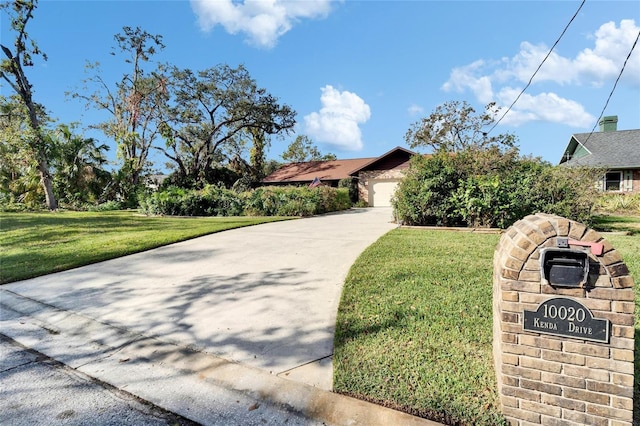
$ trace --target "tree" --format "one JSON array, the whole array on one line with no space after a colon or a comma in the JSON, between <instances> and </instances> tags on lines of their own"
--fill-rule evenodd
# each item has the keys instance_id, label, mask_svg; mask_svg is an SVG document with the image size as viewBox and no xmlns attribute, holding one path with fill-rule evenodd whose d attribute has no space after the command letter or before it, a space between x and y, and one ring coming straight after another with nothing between
<instances>
[{"instance_id":1,"label":"tree","mask_svg":"<svg viewBox=\"0 0 640 426\"><path fill-rule=\"evenodd\" d=\"M166 142L165 147L157 147L175 165L178 174L188 181L198 182L200 186L208 182L207 178L222 161L238 160L238 152L245 146L245 142L250 140L256 150L253 156L261 156L270 136L286 134L292 129L295 123L295 113L289 106L279 104L277 99L264 89L258 87L242 64L237 69L224 64L198 72L174 67L167 78L167 88L170 101L161 125L162 134ZM260 161L255 157L253 161Z\"/></svg>"},{"instance_id":2,"label":"tree","mask_svg":"<svg viewBox=\"0 0 640 426\"><path fill-rule=\"evenodd\" d=\"M46 55L38 47L35 41L31 39L26 30L27 24L33 17L33 13L37 6L37 0L31 1L17 0L11 3L7 2L0 4L0 9L9 11L12 30L17 33L14 43L14 51L3 44L0 45L5 57L0 64L0 76L16 93L26 109L29 131L24 133L22 139L24 143L28 145L32 160L36 162L41 184L44 191L46 205L49 210L57 210L58 204L53 189L52 178L49 168L49 163L47 142L42 125L42 110L33 99L32 87L24 71L24 67L33 66L33 57L39 55L46 61Z\"/></svg>"},{"instance_id":3,"label":"tree","mask_svg":"<svg viewBox=\"0 0 640 426\"><path fill-rule=\"evenodd\" d=\"M322 154L318 148L308 136L304 135L298 135L290 144L285 152L280 157L286 162L296 162L321 161L336 160L336 156L330 153L326 154Z\"/></svg>"},{"instance_id":4,"label":"tree","mask_svg":"<svg viewBox=\"0 0 640 426\"><path fill-rule=\"evenodd\" d=\"M2 195L2 202L7 204L16 202L33 207L41 205L44 199L37 162L31 160L37 156L31 145L26 142L27 137L32 133L28 119L26 108L17 94L8 98L0 96L0 191Z\"/></svg>"},{"instance_id":5,"label":"tree","mask_svg":"<svg viewBox=\"0 0 640 426\"><path fill-rule=\"evenodd\" d=\"M265 137L264 132L258 128L252 128L250 131L253 140L252 147L250 151L250 157L249 162L251 178L255 182L259 181L266 176L265 172L266 150L268 146L268 141Z\"/></svg>"},{"instance_id":6,"label":"tree","mask_svg":"<svg viewBox=\"0 0 640 426\"><path fill-rule=\"evenodd\" d=\"M446 152L460 152L468 148L481 149L492 147L498 147L502 149L509 149L514 147L516 143L516 137L510 133L491 136L487 135L487 127L494 123L496 114L498 110L495 103L488 103L483 114L478 114L467 102L451 101L439 106L427 117L413 124L406 134L405 139L411 148L428 147L435 151L442 150Z\"/></svg>"},{"instance_id":7,"label":"tree","mask_svg":"<svg viewBox=\"0 0 640 426\"><path fill-rule=\"evenodd\" d=\"M88 69L94 71L94 75L88 78L84 83L96 87L96 92L87 95L88 87L71 94L72 98L83 99L88 106L105 111L111 116L108 120L93 126L115 141L118 149L118 156L122 161L121 170L116 174L121 180L121 195L126 199L130 197L140 183L140 178L148 166L148 158L150 150L159 133L157 125L160 112L166 101L166 82L160 71L148 73L143 69L143 64L150 61L152 56L159 50L164 48L161 35L153 35L137 27L135 29L125 26L122 33L115 34L116 47L112 55L124 54L126 63L132 66L130 73L125 73L119 82L113 88L102 78L98 63L88 64Z\"/></svg>"},{"instance_id":8,"label":"tree","mask_svg":"<svg viewBox=\"0 0 640 426\"><path fill-rule=\"evenodd\" d=\"M62 201L79 206L86 203L98 203L105 188L111 179L111 174L103 168L107 161L105 153L109 148L106 144L98 144L94 138L85 138L76 134L73 127L60 124L54 133L55 141L55 153L52 164L56 171L54 179L54 186Z\"/></svg>"}]
</instances>

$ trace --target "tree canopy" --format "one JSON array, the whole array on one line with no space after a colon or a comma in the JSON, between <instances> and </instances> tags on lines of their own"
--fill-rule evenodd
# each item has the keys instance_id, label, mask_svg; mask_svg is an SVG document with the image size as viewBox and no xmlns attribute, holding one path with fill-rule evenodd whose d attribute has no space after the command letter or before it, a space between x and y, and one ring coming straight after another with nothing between
<instances>
[{"instance_id":1,"label":"tree canopy","mask_svg":"<svg viewBox=\"0 0 640 426\"><path fill-rule=\"evenodd\" d=\"M497 147L503 149L509 149L515 147L517 139L514 135L509 133L494 135L488 135L488 127L495 122L495 117L498 109L495 103L489 103L485 108L484 112L478 113L465 101L450 101L438 106L429 116L412 124L405 136L405 140L411 148L426 147L430 148L434 151L459 152L469 148L477 148L482 149L492 147Z\"/></svg>"},{"instance_id":2,"label":"tree canopy","mask_svg":"<svg viewBox=\"0 0 640 426\"><path fill-rule=\"evenodd\" d=\"M124 57L124 61L130 68L124 73L119 81L113 85L104 80L98 63L91 63L87 65L88 72L94 73L84 81L84 87L72 93L71 97L85 101L87 107L104 111L109 114L109 119L92 125L117 143L117 154L122 162L121 168L116 175L120 196L125 199L134 198L136 188L140 183L141 176L150 166L148 159L151 148L159 135L158 123L161 111L166 100L165 80L156 70L148 71L143 64L151 62L153 56L165 47L162 41L162 36L151 34L139 27L133 28L125 26L122 31L114 36L116 44L111 54L115 56L120 55Z\"/></svg>"},{"instance_id":3,"label":"tree canopy","mask_svg":"<svg viewBox=\"0 0 640 426\"><path fill-rule=\"evenodd\" d=\"M298 135L290 144L285 152L280 157L286 162L296 162L319 161L335 160L337 158L333 153L322 154L318 148L308 136L304 135Z\"/></svg>"},{"instance_id":4,"label":"tree canopy","mask_svg":"<svg viewBox=\"0 0 640 426\"><path fill-rule=\"evenodd\" d=\"M264 88L260 88L243 65L234 68L224 64L196 72L172 67L167 75L167 86L168 104L162 115L161 130L166 143L164 147L157 147L175 166L179 175L186 180L207 183L207 178L220 162L239 160L238 151L248 144L253 145L252 162L258 164L263 161L264 149L269 143L269 137L289 133L295 124L295 111L287 105L281 103Z\"/></svg>"},{"instance_id":5,"label":"tree canopy","mask_svg":"<svg viewBox=\"0 0 640 426\"><path fill-rule=\"evenodd\" d=\"M53 182L49 167L49 150L44 130L42 126L44 108L34 101L31 83L25 73L24 68L33 66L34 56L41 56L45 61L47 57L39 48L35 40L30 37L27 31L27 26L37 6L37 0L23 1L5 2L0 5L0 10L6 11L10 18L11 28L15 34L13 50L4 44L0 44L0 48L5 56L0 63L0 78L10 86L23 106L26 112L28 132L24 132L21 138L21 142L29 146L27 152L31 161L36 164L44 194L47 207L51 210L57 209L58 203L53 190Z\"/></svg>"}]
</instances>

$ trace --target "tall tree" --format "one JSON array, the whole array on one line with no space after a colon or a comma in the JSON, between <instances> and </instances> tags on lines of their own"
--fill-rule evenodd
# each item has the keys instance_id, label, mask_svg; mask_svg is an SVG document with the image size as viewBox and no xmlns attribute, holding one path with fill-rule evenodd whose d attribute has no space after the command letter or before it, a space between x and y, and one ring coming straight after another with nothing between
<instances>
[{"instance_id":1,"label":"tall tree","mask_svg":"<svg viewBox=\"0 0 640 426\"><path fill-rule=\"evenodd\" d=\"M33 133L30 126L26 107L17 94L6 98L0 95L0 190L3 202L13 203L18 202L33 207L41 205L44 199L44 194L36 161L32 160L37 156L31 144L26 142Z\"/></svg>"},{"instance_id":2,"label":"tall tree","mask_svg":"<svg viewBox=\"0 0 640 426\"><path fill-rule=\"evenodd\" d=\"M225 65L219 65L196 73L188 69L181 70L175 67L171 70L167 85L170 101L162 127L162 133L166 143L165 147L158 147L176 167L178 172L184 179L202 183L206 183L213 170L221 161L237 159L238 146L243 145L245 140L250 139L256 150L263 150L269 136L287 134L295 125L295 113L289 106L280 104L277 99L262 88L259 88L246 69L241 65L236 68Z\"/></svg>"},{"instance_id":3,"label":"tall tree","mask_svg":"<svg viewBox=\"0 0 640 426\"><path fill-rule=\"evenodd\" d=\"M18 0L11 2L5 2L0 5L1 10L6 10L10 18L11 28L16 34L13 50L1 43L0 47L5 56L0 63L0 76L16 93L26 109L28 120L29 132L23 133L23 141L29 146L40 177L40 183L44 191L46 205L48 209L53 210L57 209L58 203L53 190L52 178L49 167L47 140L42 125L41 110L33 99L32 87L24 71L24 67L33 66L33 56L40 56L46 61L46 55L38 47L36 43L27 32L27 25L32 18L34 11L37 7L37 0L29 1Z\"/></svg>"},{"instance_id":4,"label":"tall tree","mask_svg":"<svg viewBox=\"0 0 640 426\"><path fill-rule=\"evenodd\" d=\"M411 148L428 147L435 151L442 150L448 152L459 152L471 148L482 148L497 147L501 149L508 149L515 147L516 137L511 134L500 134L491 136L487 135L488 126L494 123L496 114L498 110L495 103L488 103L483 113L478 113L465 101L450 101L439 106L427 117L413 124L406 134L405 139Z\"/></svg>"},{"instance_id":5,"label":"tall tree","mask_svg":"<svg viewBox=\"0 0 640 426\"><path fill-rule=\"evenodd\" d=\"M118 149L118 156L122 162L121 169L117 175L123 178L121 195L127 197L139 185L141 176L148 165L148 157L152 146L159 133L157 126L159 113L166 101L166 88L164 79L159 71L146 72L143 67L158 51L164 48L161 35L153 35L138 27L134 28L125 26L122 33L115 34L116 47L112 55L122 54L126 57L125 62L132 67L113 87L104 80L97 63L87 65L89 70L95 73L83 83L97 89L88 95L88 88L71 94L72 97L86 101L87 106L108 112L111 117L107 120L94 126L116 142Z\"/></svg>"},{"instance_id":6,"label":"tall tree","mask_svg":"<svg viewBox=\"0 0 640 426\"><path fill-rule=\"evenodd\" d=\"M304 135L298 135L290 144L285 152L280 157L286 162L296 162L319 161L335 160L337 158L333 153L322 154L318 148L308 136Z\"/></svg>"}]
</instances>

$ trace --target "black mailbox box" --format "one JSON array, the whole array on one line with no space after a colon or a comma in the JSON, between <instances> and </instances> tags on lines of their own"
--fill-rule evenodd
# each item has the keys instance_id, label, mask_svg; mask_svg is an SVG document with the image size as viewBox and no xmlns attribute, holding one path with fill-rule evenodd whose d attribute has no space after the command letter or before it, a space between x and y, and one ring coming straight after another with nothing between
<instances>
[{"instance_id":1,"label":"black mailbox box","mask_svg":"<svg viewBox=\"0 0 640 426\"><path fill-rule=\"evenodd\" d=\"M540 264L542 277L550 285L556 287L582 287L587 281L589 270L589 260L586 251L566 248L545 248L540 251Z\"/></svg>"}]
</instances>

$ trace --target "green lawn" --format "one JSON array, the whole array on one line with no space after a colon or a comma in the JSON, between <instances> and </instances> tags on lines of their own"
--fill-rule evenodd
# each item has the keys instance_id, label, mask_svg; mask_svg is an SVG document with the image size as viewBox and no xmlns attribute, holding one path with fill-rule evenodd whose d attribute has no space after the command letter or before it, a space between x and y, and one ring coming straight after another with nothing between
<instances>
[{"instance_id":1,"label":"green lawn","mask_svg":"<svg viewBox=\"0 0 640 426\"><path fill-rule=\"evenodd\" d=\"M385 235L362 254L353 266L347 278L338 314L334 361L334 387L336 391L396 408L448 424L489 425L501 424L492 355L492 258L500 235L460 233L437 230L397 229ZM640 277L640 236L605 235L621 254L635 277ZM640 294L636 299L636 353L640 353ZM636 384L635 414L640 419L640 392ZM636 357L636 383L640 378L640 357Z\"/></svg>"},{"instance_id":2,"label":"green lawn","mask_svg":"<svg viewBox=\"0 0 640 426\"><path fill-rule=\"evenodd\" d=\"M601 215L594 218L594 228L604 232L618 232L625 233L628 235L635 235L640 234L640 216Z\"/></svg>"},{"instance_id":3,"label":"green lawn","mask_svg":"<svg viewBox=\"0 0 640 426\"><path fill-rule=\"evenodd\" d=\"M0 283L6 283L68 269L158 247L164 245L228 229L286 219L281 217L217 217L199 218L147 217L132 211L90 212L66 212L22 213L0 213Z\"/></svg>"}]
</instances>

